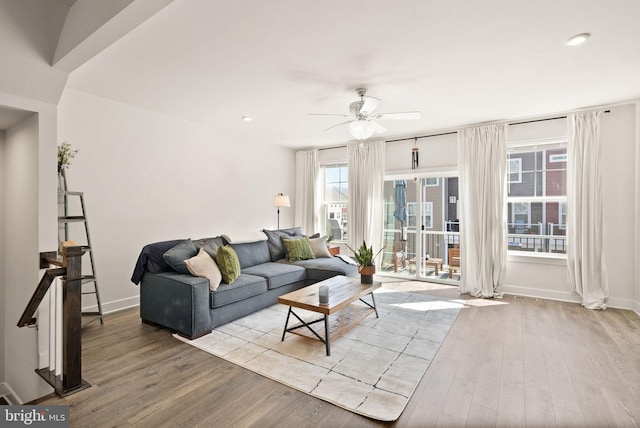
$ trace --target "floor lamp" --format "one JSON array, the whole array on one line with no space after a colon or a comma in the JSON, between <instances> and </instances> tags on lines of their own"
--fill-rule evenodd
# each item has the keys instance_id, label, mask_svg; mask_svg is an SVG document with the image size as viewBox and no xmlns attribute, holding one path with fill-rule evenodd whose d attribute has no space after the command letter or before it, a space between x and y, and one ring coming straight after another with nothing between
<instances>
[{"instance_id":1,"label":"floor lamp","mask_svg":"<svg viewBox=\"0 0 640 428\"><path fill-rule=\"evenodd\" d=\"M280 211L280 207L290 207L290 203L289 196L282 193L279 193L275 196L274 201L274 207L278 208L277 212L278 216L278 225L277 229L280 229L279 223Z\"/></svg>"}]
</instances>

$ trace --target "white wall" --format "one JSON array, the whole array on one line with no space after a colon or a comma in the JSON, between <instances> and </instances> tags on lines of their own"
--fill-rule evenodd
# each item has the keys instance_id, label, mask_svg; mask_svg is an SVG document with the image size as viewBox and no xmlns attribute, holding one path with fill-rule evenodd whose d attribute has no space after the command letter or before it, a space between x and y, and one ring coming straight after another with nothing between
<instances>
[{"instance_id":1,"label":"white wall","mask_svg":"<svg viewBox=\"0 0 640 428\"><path fill-rule=\"evenodd\" d=\"M40 227L38 227L40 215L40 176L38 168L40 161L39 135L40 129L38 114L34 113L30 117L8 129L6 133L4 156L4 179L5 183L4 212L4 308L3 313L5 317L5 379L22 400L30 400L48 393L51 389L33 372L39 365L37 346L38 336L36 329L18 328L16 324L39 281L39 263Z\"/></svg>"},{"instance_id":2,"label":"white wall","mask_svg":"<svg viewBox=\"0 0 640 428\"><path fill-rule=\"evenodd\" d=\"M427 138L419 139L415 142L412 140L407 140L387 143L386 148L386 163L387 175L391 177L398 175L419 175L435 171L442 172L457 168L457 134L453 134L441 135ZM411 170L412 160L412 148L418 147L419 163L419 167L415 170Z\"/></svg>"},{"instance_id":3,"label":"white wall","mask_svg":"<svg viewBox=\"0 0 640 428\"><path fill-rule=\"evenodd\" d=\"M602 140L605 147L602 154L603 160L603 190L604 194L606 242L605 246L609 281L612 299L611 304L615 306L630 307L632 301L640 302L635 295L636 281L634 269L630 268L637 265L638 256L635 252L634 232L637 215L635 197L637 188L640 184L636 180L636 159L637 155L636 126L636 105L611 108L611 113L604 115L602 123Z\"/></svg>"},{"instance_id":4,"label":"white wall","mask_svg":"<svg viewBox=\"0 0 640 428\"><path fill-rule=\"evenodd\" d=\"M4 234L5 226L5 208L6 204L5 197L5 181L4 177L6 168L5 165L5 131L0 130L0 308L2 312L0 316L0 384L5 381L5 315L4 317L6 303L5 290L5 273L4 269L5 259L5 238Z\"/></svg>"},{"instance_id":5,"label":"white wall","mask_svg":"<svg viewBox=\"0 0 640 428\"><path fill-rule=\"evenodd\" d=\"M58 141L67 141L79 151L67 173L69 190L84 191L101 296L106 312L138 304L139 289L129 281L141 248L148 243L172 239L209 237L224 234L276 228L276 210L273 206L273 197L279 192L289 194L294 205L295 154L292 150L255 141L242 141L196 124L172 118L120 103L66 89L58 106ZM281 227L293 227L293 209L283 208L281 212Z\"/></svg>"}]
</instances>

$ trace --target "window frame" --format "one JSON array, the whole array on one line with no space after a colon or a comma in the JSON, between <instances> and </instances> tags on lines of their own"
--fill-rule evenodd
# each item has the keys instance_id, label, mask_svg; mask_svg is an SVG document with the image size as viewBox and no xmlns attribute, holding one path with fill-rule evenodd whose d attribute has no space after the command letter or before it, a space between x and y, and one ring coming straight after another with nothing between
<instances>
[{"instance_id":1,"label":"window frame","mask_svg":"<svg viewBox=\"0 0 640 428\"><path fill-rule=\"evenodd\" d=\"M507 158L507 184L517 184L522 183L522 157L516 158ZM516 171L512 170L510 166L512 161L517 161L518 167ZM517 180L512 180L511 177L512 174L518 174Z\"/></svg>"},{"instance_id":2,"label":"window frame","mask_svg":"<svg viewBox=\"0 0 640 428\"><path fill-rule=\"evenodd\" d=\"M526 233L531 235L533 239L540 239L542 252L535 243L533 252L513 248L509 245L508 252L512 255L533 256L547 258L566 258L567 244L566 235L561 234L555 234L549 224L557 226L559 230L565 231L567 225L566 208L568 203L566 192L566 181L568 173L568 139L565 137L553 139L521 141L507 143L507 161L519 159L519 182L509 181L509 174L516 171L509 171L509 163L507 163L505 201L505 211L511 203L511 214L506 218L507 226L511 225L515 229L515 204L528 203L528 228ZM526 154L533 154L534 165L529 172L533 173L535 178L539 173L541 176L540 183L534 178L533 196L508 196L511 189L510 184L522 184L522 160L525 156L513 158L510 157L517 153ZM556 172L564 169L564 184L565 194L548 196L547 182L550 172ZM541 222L544 226L542 233L531 233L530 231L533 227L531 220L534 209L533 204L540 204ZM558 223L549 223L548 218L549 212L549 204L558 204L557 214L558 218ZM550 167L549 163L566 163L562 168ZM548 151L563 149L567 153L548 154ZM565 239L560 245L562 251L558 252L558 239ZM517 239L510 236L507 240L509 244ZM551 162L551 156L556 156L557 161ZM514 231L507 235L517 235ZM538 152L542 152L539 161ZM560 155L563 159L557 159ZM522 243L522 240L516 241Z\"/></svg>"},{"instance_id":3,"label":"window frame","mask_svg":"<svg viewBox=\"0 0 640 428\"><path fill-rule=\"evenodd\" d=\"M321 203L323 216L323 226L324 234L328 236L333 233L327 226L330 219L336 219L339 223L341 236L337 237L333 235L333 241L342 243L346 242L346 235L348 223L348 209L349 205L348 194L349 183L348 162L328 162L320 164L320 168L322 191ZM340 170L337 182L330 183L337 183L339 188L343 187L342 185L346 183L347 192L343 195L341 192L337 192L343 197L338 200L327 199L327 190L328 186L327 177L327 169L336 168ZM339 208L341 212L338 218L329 216L336 211L340 205L345 207ZM342 177L342 168L346 169L345 173L346 177Z\"/></svg>"},{"instance_id":4,"label":"window frame","mask_svg":"<svg viewBox=\"0 0 640 428\"><path fill-rule=\"evenodd\" d=\"M423 219L422 226L426 229L433 229L433 201L422 201L422 207ZM417 229L417 202L407 202L407 227L412 227ZM414 218L412 226L410 217ZM429 221L427 225L426 220L428 218ZM411 213L413 210L413 214Z\"/></svg>"}]
</instances>

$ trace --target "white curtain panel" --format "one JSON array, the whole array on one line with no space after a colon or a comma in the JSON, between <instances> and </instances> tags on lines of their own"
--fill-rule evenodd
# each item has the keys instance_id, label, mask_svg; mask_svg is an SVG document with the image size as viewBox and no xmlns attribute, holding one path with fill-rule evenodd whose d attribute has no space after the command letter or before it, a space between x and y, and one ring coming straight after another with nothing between
<instances>
[{"instance_id":1,"label":"white curtain panel","mask_svg":"<svg viewBox=\"0 0 640 428\"><path fill-rule=\"evenodd\" d=\"M382 247L383 227L383 200L385 161L385 141L373 141L348 144L349 189L348 194L349 205L348 212L348 223L347 242L350 247L356 249L366 240L367 246L373 246L374 253L379 251ZM376 257L376 262L380 263L380 257Z\"/></svg>"},{"instance_id":2,"label":"white curtain panel","mask_svg":"<svg viewBox=\"0 0 640 428\"><path fill-rule=\"evenodd\" d=\"M322 206L321 199L320 176L320 168L318 158L318 149L300 151L296 152L296 186L294 216L295 225L300 226L303 233L308 235L312 235L320 230L320 223Z\"/></svg>"},{"instance_id":3,"label":"white curtain panel","mask_svg":"<svg viewBox=\"0 0 640 428\"><path fill-rule=\"evenodd\" d=\"M604 231L602 182L600 170L601 152L600 124L603 111L592 111L569 115L568 165L567 194L567 259L570 289L572 293L582 298L582 305L590 309L605 309L609 294L604 251L605 235Z\"/></svg>"},{"instance_id":4,"label":"white curtain panel","mask_svg":"<svg viewBox=\"0 0 640 428\"><path fill-rule=\"evenodd\" d=\"M460 237L461 275L460 292L483 298L502 298L501 288L506 268L507 235L505 217L506 143L506 124L492 124L484 126L463 129L458 133L459 186L461 211Z\"/></svg>"}]
</instances>

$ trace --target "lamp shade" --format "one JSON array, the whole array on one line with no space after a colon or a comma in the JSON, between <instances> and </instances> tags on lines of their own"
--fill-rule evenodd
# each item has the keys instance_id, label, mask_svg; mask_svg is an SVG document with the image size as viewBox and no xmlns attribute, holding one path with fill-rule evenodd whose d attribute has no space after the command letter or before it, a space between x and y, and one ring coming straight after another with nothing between
<instances>
[{"instance_id":1,"label":"lamp shade","mask_svg":"<svg viewBox=\"0 0 640 428\"><path fill-rule=\"evenodd\" d=\"M374 134L376 128L374 122L370 120L364 119L358 119L360 120L353 121L349 123L349 130L352 136L356 139L360 140L364 140L370 137Z\"/></svg>"},{"instance_id":2,"label":"lamp shade","mask_svg":"<svg viewBox=\"0 0 640 428\"><path fill-rule=\"evenodd\" d=\"M274 197L274 207L290 207L290 200L288 195L285 195L281 193L280 193Z\"/></svg>"}]
</instances>

